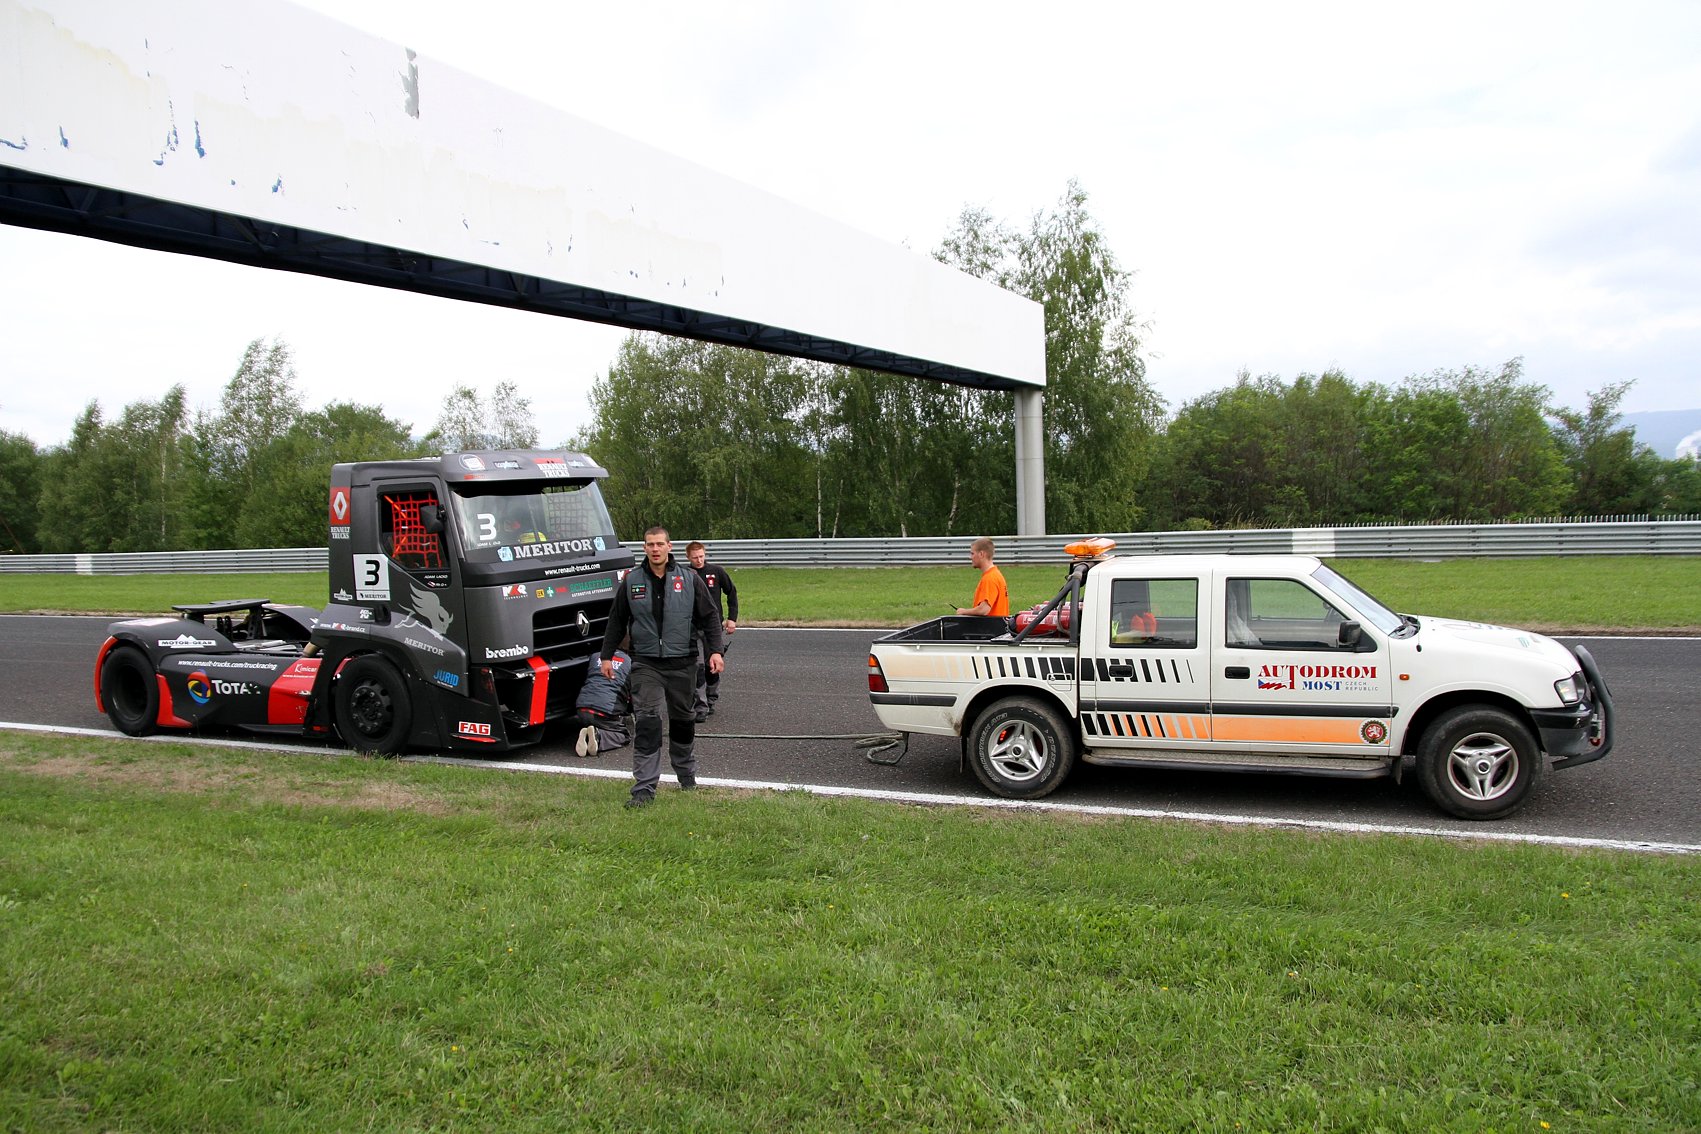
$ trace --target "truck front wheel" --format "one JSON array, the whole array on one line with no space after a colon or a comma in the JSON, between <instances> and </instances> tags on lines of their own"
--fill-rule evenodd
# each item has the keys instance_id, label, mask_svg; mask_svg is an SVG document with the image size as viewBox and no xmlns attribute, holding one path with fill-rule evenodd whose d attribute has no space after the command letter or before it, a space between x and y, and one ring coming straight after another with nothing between
<instances>
[{"instance_id":1,"label":"truck front wheel","mask_svg":"<svg viewBox=\"0 0 1701 1134\"><path fill-rule=\"evenodd\" d=\"M1511 814L1525 801L1541 771L1541 755L1527 728L1509 712L1485 706L1462 706L1443 713L1429 725L1418 748L1417 769L1424 790L1440 808L1458 817L1470 819L1496 819Z\"/></svg>"},{"instance_id":2,"label":"truck front wheel","mask_svg":"<svg viewBox=\"0 0 1701 1134\"><path fill-rule=\"evenodd\" d=\"M988 707L977 719L970 738L971 763L976 776L989 791L1006 798L1033 799L1048 795L1065 781L1075 762L1075 745L1071 731L1059 713L1053 707L1035 699L1016 697L1001 700Z\"/></svg>"},{"instance_id":3,"label":"truck front wheel","mask_svg":"<svg viewBox=\"0 0 1701 1134\"><path fill-rule=\"evenodd\" d=\"M368 655L351 660L338 675L334 698L336 724L343 741L358 751L394 756L403 750L411 730L411 708L404 678L391 663L379 657Z\"/></svg>"},{"instance_id":4,"label":"truck front wheel","mask_svg":"<svg viewBox=\"0 0 1701 1134\"><path fill-rule=\"evenodd\" d=\"M142 651L131 646L119 646L112 649L101 665L100 674L102 699L108 716L120 731L131 736L144 736L156 731L160 701L158 681L154 668Z\"/></svg>"}]
</instances>

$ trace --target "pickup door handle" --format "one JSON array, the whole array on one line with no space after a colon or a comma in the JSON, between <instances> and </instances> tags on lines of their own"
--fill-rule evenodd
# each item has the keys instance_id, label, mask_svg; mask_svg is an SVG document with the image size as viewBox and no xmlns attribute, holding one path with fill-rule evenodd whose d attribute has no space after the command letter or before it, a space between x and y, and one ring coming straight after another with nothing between
<instances>
[{"instance_id":1,"label":"pickup door handle","mask_svg":"<svg viewBox=\"0 0 1701 1134\"><path fill-rule=\"evenodd\" d=\"M1224 671L1225 678L1236 679L1234 678L1245 679L1250 678L1250 668L1246 666L1227 666Z\"/></svg>"},{"instance_id":2,"label":"pickup door handle","mask_svg":"<svg viewBox=\"0 0 1701 1134\"><path fill-rule=\"evenodd\" d=\"M1108 676L1115 677L1129 677L1133 675L1134 669L1132 663L1113 663L1106 664L1106 672Z\"/></svg>"}]
</instances>

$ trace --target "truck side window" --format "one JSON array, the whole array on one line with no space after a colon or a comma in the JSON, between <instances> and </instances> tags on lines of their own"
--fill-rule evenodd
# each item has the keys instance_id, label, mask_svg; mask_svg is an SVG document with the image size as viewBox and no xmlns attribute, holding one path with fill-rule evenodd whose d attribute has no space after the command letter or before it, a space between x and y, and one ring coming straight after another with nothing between
<instances>
[{"instance_id":1,"label":"truck side window","mask_svg":"<svg viewBox=\"0 0 1701 1134\"><path fill-rule=\"evenodd\" d=\"M441 569L446 565L441 534L427 531L419 512L424 505L439 505L436 493L428 491L383 493L384 507L380 509L380 549L403 567L414 569Z\"/></svg>"},{"instance_id":2,"label":"truck side window","mask_svg":"<svg viewBox=\"0 0 1701 1134\"><path fill-rule=\"evenodd\" d=\"M1225 603L1225 640L1228 647L1300 650L1350 650L1339 643L1339 628L1345 618L1336 608L1303 584L1289 579L1239 579L1226 580Z\"/></svg>"},{"instance_id":3,"label":"truck side window","mask_svg":"<svg viewBox=\"0 0 1701 1134\"><path fill-rule=\"evenodd\" d=\"M1197 643L1197 581L1193 579L1120 579L1112 582L1109 639L1112 648L1193 648Z\"/></svg>"}]
</instances>

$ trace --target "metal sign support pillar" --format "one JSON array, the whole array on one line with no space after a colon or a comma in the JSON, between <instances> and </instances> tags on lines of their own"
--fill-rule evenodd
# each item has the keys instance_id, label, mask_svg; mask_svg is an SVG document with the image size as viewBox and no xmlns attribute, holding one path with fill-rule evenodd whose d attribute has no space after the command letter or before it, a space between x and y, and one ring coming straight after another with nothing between
<instances>
[{"instance_id":1,"label":"metal sign support pillar","mask_svg":"<svg viewBox=\"0 0 1701 1134\"><path fill-rule=\"evenodd\" d=\"M1014 390L1017 512L1017 535L1046 535L1045 506L1043 406L1043 389L1028 387Z\"/></svg>"}]
</instances>

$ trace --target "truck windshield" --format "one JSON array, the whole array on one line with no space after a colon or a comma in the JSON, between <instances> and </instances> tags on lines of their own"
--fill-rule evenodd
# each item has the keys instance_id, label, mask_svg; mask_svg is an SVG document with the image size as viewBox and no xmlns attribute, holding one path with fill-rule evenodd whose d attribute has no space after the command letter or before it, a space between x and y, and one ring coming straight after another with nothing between
<instances>
[{"instance_id":1,"label":"truck windshield","mask_svg":"<svg viewBox=\"0 0 1701 1134\"><path fill-rule=\"evenodd\" d=\"M510 561L537 558L577 558L595 555L619 546L608 511L595 483L559 485L516 484L513 491L502 491L502 484L476 484L477 495L457 485L453 497L461 543L469 561Z\"/></svg>"},{"instance_id":2,"label":"truck windshield","mask_svg":"<svg viewBox=\"0 0 1701 1134\"><path fill-rule=\"evenodd\" d=\"M1326 565L1320 565L1312 574L1312 578L1345 600L1355 610L1382 632L1391 634L1405 625L1400 616L1343 576Z\"/></svg>"}]
</instances>

